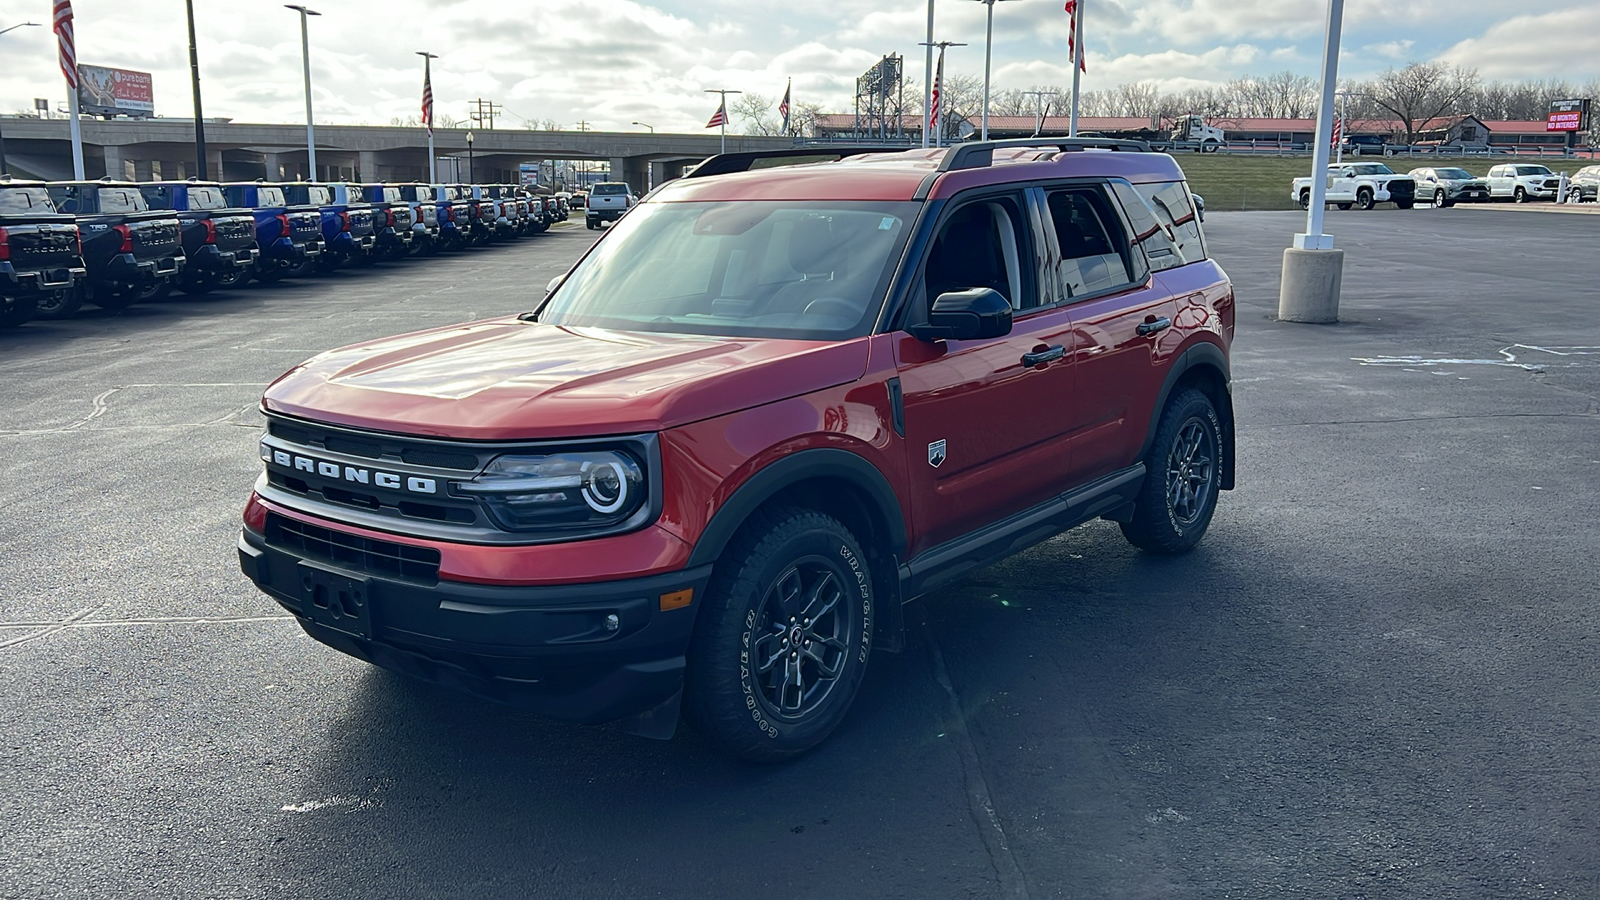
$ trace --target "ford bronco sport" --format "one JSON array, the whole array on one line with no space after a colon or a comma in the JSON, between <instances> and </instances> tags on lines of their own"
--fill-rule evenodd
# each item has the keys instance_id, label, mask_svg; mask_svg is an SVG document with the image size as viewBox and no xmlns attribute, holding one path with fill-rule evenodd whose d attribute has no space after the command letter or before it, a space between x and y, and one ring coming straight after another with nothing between
<instances>
[{"instance_id":1,"label":"ford bronco sport","mask_svg":"<svg viewBox=\"0 0 1600 900\"><path fill-rule=\"evenodd\" d=\"M375 664L581 724L623 719L636 734L669 738L681 715L732 753L758 760L786 759L818 744L844 719L873 653L903 647L902 604L961 574L1097 517L1117 521L1130 542L1153 553L1182 553L1199 541L1235 471L1228 354L1235 318L1232 284L1207 253L1182 172L1171 157L1121 141L1036 139L900 152L856 148L721 155L652 193L589 250L530 313L384 339L320 354L289 371L264 394L263 470L247 503L238 549L242 570L319 641Z\"/></svg>"}]
</instances>

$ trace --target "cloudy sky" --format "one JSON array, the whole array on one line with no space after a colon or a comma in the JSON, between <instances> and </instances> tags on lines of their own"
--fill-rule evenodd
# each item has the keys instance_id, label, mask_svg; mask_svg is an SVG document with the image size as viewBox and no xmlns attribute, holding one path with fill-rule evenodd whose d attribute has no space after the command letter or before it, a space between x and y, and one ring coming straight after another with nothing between
<instances>
[{"instance_id":1,"label":"cloudy sky","mask_svg":"<svg viewBox=\"0 0 1600 900\"><path fill-rule=\"evenodd\" d=\"M440 112L465 118L469 99L480 96L505 104L508 125L548 119L569 127L584 119L598 129L635 130L634 120L666 130L698 131L715 107L703 88L726 87L777 96L792 76L796 98L847 110L854 77L885 53L900 52L920 80L927 5L921 0L309 0L323 15L310 21L314 98L319 122L379 124L416 114L421 77L418 49L438 53L433 81ZM1085 90L1150 79L1174 89L1286 69L1316 73L1327 0L1084 0L1089 70ZM1564 78L1580 82L1600 76L1600 3L1593 0L1347 0L1342 76L1367 76L1414 59L1443 58L1474 65L1488 78ZM303 119L298 16L272 0L195 0L206 115L255 122L291 122ZM79 61L152 71L158 115L191 116L183 0L75 0ZM1070 82L1062 0L1010 0L995 5L995 86L1001 88ZM0 37L0 110L30 109L36 96L66 101L49 27L19 29ZM982 74L984 6L972 0L938 0L936 38L971 44L951 51L950 71ZM50 0L0 0L0 29L27 20L49 23Z\"/></svg>"}]
</instances>

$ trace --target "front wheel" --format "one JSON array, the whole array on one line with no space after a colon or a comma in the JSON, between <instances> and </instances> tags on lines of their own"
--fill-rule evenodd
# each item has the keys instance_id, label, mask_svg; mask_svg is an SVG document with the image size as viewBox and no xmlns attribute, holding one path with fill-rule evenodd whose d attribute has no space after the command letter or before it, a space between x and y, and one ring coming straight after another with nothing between
<instances>
[{"instance_id":1,"label":"front wheel","mask_svg":"<svg viewBox=\"0 0 1600 900\"><path fill-rule=\"evenodd\" d=\"M1414 208L1415 202L1414 200L1397 200L1395 203L1396 207L1403 210L1408 210Z\"/></svg>"},{"instance_id":2,"label":"front wheel","mask_svg":"<svg viewBox=\"0 0 1600 900\"><path fill-rule=\"evenodd\" d=\"M1220 487L1224 448L1219 417L1210 399L1201 391L1190 388L1170 400L1145 459L1146 476L1136 500L1133 520L1120 526L1127 541L1144 550L1161 554L1178 554L1189 550L1202 538L1214 514Z\"/></svg>"},{"instance_id":3,"label":"front wheel","mask_svg":"<svg viewBox=\"0 0 1600 900\"><path fill-rule=\"evenodd\" d=\"M1360 189L1357 194L1356 204L1358 208L1364 211L1373 209L1375 205L1374 194L1370 189Z\"/></svg>"},{"instance_id":4,"label":"front wheel","mask_svg":"<svg viewBox=\"0 0 1600 900\"><path fill-rule=\"evenodd\" d=\"M759 512L729 547L711 580L688 652L683 708L692 725L731 753L753 761L778 761L800 755L824 741L843 720L865 673L871 648L875 596L867 560L853 534L834 518L811 510L790 508Z\"/></svg>"}]
</instances>

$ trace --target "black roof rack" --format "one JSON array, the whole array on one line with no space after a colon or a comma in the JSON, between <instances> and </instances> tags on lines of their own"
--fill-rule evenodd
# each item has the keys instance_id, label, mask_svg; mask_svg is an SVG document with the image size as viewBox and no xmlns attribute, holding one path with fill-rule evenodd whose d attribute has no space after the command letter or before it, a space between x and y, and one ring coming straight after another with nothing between
<instances>
[{"instance_id":1,"label":"black roof rack","mask_svg":"<svg viewBox=\"0 0 1600 900\"><path fill-rule=\"evenodd\" d=\"M1093 149L1133 152L1150 152L1150 144L1140 141L1119 139L1078 137L1074 138L1027 138L970 142L955 145L940 163L939 168L941 172L964 169L989 167L993 163L993 150L1005 148L1052 148L1065 152Z\"/></svg>"},{"instance_id":2,"label":"black roof rack","mask_svg":"<svg viewBox=\"0 0 1600 900\"><path fill-rule=\"evenodd\" d=\"M818 146L779 150L726 153L710 157L686 174L684 178L695 178L749 171L757 161L768 159L803 158L840 159L870 153L903 151L911 148L897 145L889 146L848 145L844 146Z\"/></svg>"}]
</instances>

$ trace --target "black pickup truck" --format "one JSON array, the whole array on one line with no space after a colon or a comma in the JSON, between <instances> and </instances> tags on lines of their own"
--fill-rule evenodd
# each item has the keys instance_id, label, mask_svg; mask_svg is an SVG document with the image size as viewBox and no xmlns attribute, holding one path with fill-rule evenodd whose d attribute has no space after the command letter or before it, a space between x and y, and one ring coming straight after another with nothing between
<instances>
[{"instance_id":1,"label":"black pickup truck","mask_svg":"<svg viewBox=\"0 0 1600 900\"><path fill-rule=\"evenodd\" d=\"M110 310L120 310L133 303L148 290L180 276L185 263L177 217L172 211L151 211L136 183L106 180L87 182L48 182L47 190L58 211L75 216L80 233L87 275L83 289L63 304L57 315L70 315L84 299Z\"/></svg>"},{"instance_id":2,"label":"black pickup truck","mask_svg":"<svg viewBox=\"0 0 1600 900\"><path fill-rule=\"evenodd\" d=\"M413 208L404 196L402 186L371 183L360 185L361 196L372 208L375 240L370 256L394 260L403 259L411 253L415 235L413 230L414 218Z\"/></svg>"},{"instance_id":3,"label":"black pickup truck","mask_svg":"<svg viewBox=\"0 0 1600 900\"><path fill-rule=\"evenodd\" d=\"M85 275L77 226L71 217L57 212L43 183L0 178L0 328L16 327L33 318L40 309L51 311L62 304L64 298L75 293L77 284Z\"/></svg>"},{"instance_id":4,"label":"black pickup truck","mask_svg":"<svg viewBox=\"0 0 1600 900\"><path fill-rule=\"evenodd\" d=\"M182 275L175 281L157 287L162 294L175 286L190 294L204 294L219 286L230 286L246 278L257 257L255 220L250 208L230 208L220 183L192 181L141 183L140 190L151 210L173 211L178 218L186 262Z\"/></svg>"}]
</instances>

